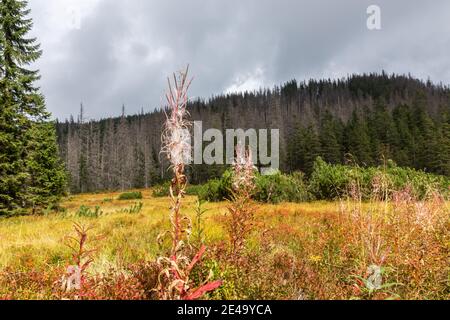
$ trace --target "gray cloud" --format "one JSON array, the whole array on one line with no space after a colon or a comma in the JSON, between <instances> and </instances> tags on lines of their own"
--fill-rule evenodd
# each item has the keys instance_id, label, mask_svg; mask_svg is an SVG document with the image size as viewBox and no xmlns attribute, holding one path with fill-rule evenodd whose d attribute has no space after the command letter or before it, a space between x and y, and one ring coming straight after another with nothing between
<instances>
[{"instance_id":1,"label":"gray cloud","mask_svg":"<svg viewBox=\"0 0 450 320\"><path fill-rule=\"evenodd\" d=\"M38 64L42 74L41 87L47 99L47 107L56 117L63 119L78 112L80 102L84 102L88 116L96 118L119 114L122 104L126 105L128 114L138 112L143 107L147 112L161 105L167 75L190 62L195 80L191 92L193 96L207 97L224 92L270 86L292 79L327 78L343 77L350 73L380 71L410 73L419 77L450 83L450 61L447 56L450 51L450 1L438 0L429 5L424 1L355 0L283 1L254 0L242 1L233 0L221 1L196 0L186 1L163 0L159 1L137 0L122 1L104 0L31 0L32 16L35 23L34 33L42 44L45 53ZM369 31L366 27L366 9L371 4L380 5L382 15L382 31ZM71 28L67 20L74 18L67 12L67 6L72 6L80 15L80 28Z\"/></svg>"}]
</instances>

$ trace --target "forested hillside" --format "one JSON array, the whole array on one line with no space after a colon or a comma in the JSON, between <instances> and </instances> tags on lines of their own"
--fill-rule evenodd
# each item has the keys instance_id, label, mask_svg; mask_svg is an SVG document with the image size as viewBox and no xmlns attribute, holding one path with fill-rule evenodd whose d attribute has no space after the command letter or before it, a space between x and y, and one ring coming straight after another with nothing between
<instances>
[{"instance_id":1,"label":"forested hillside","mask_svg":"<svg viewBox=\"0 0 450 320\"><path fill-rule=\"evenodd\" d=\"M422 82L409 76L382 74L353 75L347 79L312 81L299 83L294 80L274 89L242 94L220 95L207 100L192 101L188 107L192 120L203 120L203 129L213 128L222 129L280 129L281 170L286 172L301 171L310 174L315 158L320 156L329 163L345 163L349 161L365 166L377 165L388 159L394 160L396 164L450 176L450 90L445 86ZM157 110L151 113L126 116L125 107L122 117L90 121L85 121L82 108L76 119L57 123L58 139L62 156L70 173L70 188L72 192L84 192L147 187L158 183L168 175L167 166L159 155L162 125L165 118L164 110ZM189 167L189 179L193 184L221 175L225 168L218 166L202 166Z\"/></svg>"}]
</instances>

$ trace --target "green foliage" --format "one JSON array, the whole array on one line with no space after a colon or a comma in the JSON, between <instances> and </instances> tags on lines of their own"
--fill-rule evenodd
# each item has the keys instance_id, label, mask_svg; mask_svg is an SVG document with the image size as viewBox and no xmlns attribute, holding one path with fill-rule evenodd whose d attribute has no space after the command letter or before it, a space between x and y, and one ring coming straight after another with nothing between
<instances>
[{"instance_id":1,"label":"green foliage","mask_svg":"<svg viewBox=\"0 0 450 320\"><path fill-rule=\"evenodd\" d=\"M136 214L140 213L143 207L143 203L142 202L138 202L134 204L129 208L120 210L120 211L117 212L121 213Z\"/></svg>"},{"instance_id":2,"label":"green foliage","mask_svg":"<svg viewBox=\"0 0 450 320\"><path fill-rule=\"evenodd\" d=\"M186 189L186 195L193 196L197 196L202 193L203 187L202 185L201 185L188 185Z\"/></svg>"},{"instance_id":3,"label":"green foliage","mask_svg":"<svg viewBox=\"0 0 450 320\"><path fill-rule=\"evenodd\" d=\"M424 198L433 191L437 191L445 195L449 193L450 179L444 176L440 176L409 168L398 167L393 161L388 161L385 166L373 167L367 167L329 164L319 157L315 160L310 179L305 179L304 173L298 172L286 175L279 172L272 175L257 175L255 181L255 189L253 195L254 200L262 203L303 202L313 200L333 200L346 197L351 194L352 189L356 189L363 201L375 196L391 196L393 192L410 187L417 198ZM232 173L227 170L221 179L214 179L203 185L195 188L196 192L200 199L212 202L217 202L231 199L232 195L231 188Z\"/></svg>"},{"instance_id":4,"label":"green foliage","mask_svg":"<svg viewBox=\"0 0 450 320\"><path fill-rule=\"evenodd\" d=\"M288 160L291 171L302 171L309 175L312 170L314 161L316 157L320 155L321 147L319 137L315 130L313 126L308 126L307 128L299 127L294 134L293 138L288 148Z\"/></svg>"},{"instance_id":5,"label":"green foliage","mask_svg":"<svg viewBox=\"0 0 450 320\"><path fill-rule=\"evenodd\" d=\"M156 185L157 186L153 187L152 196L155 197L165 197L169 196L170 182L167 182Z\"/></svg>"},{"instance_id":6,"label":"green foliage","mask_svg":"<svg viewBox=\"0 0 450 320\"><path fill-rule=\"evenodd\" d=\"M256 201L267 203L294 202L299 202L308 201L309 197L306 185L304 181L304 173L298 172L289 175L285 175L278 172L276 174L264 176L265 175L258 175L255 182L256 186L254 197Z\"/></svg>"},{"instance_id":7,"label":"green foliage","mask_svg":"<svg viewBox=\"0 0 450 320\"><path fill-rule=\"evenodd\" d=\"M169 197L170 182L167 182L162 184L158 184L157 186L153 187L152 196L155 197ZM205 191L205 186L203 185L188 185L185 190L186 194L186 195L193 196L198 196L204 193Z\"/></svg>"},{"instance_id":8,"label":"green foliage","mask_svg":"<svg viewBox=\"0 0 450 320\"><path fill-rule=\"evenodd\" d=\"M198 199L196 203L195 214L195 219L193 227L193 240L195 244L199 247L204 244L205 240L205 228L203 218L205 214L208 210L203 208L205 201L203 200Z\"/></svg>"},{"instance_id":9,"label":"green foliage","mask_svg":"<svg viewBox=\"0 0 450 320\"><path fill-rule=\"evenodd\" d=\"M330 112L327 112L322 119L320 127L319 136L321 148L321 154L326 162L336 164L341 162L343 157L341 145L342 143L343 127L342 123L333 117Z\"/></svg>"},{"instance_id":10,"label":"green foliage","mask_svg":"<svg viewBox=\"0 0 450 320\"><path fill-rule=\"evenodd\" d=\"M76 213L77 218L78 217L91 218L99 218L103 213L103 212L100 207L101 206L97 206L93 209L89 207L82 205Z\"/></svg>"},{"instance_id":11,"label":"green foliage","mask_svg":"<svg viewBox=\"0 0 450 320\"><path fill-rule=\"evenodd\" d=\"M121 193L123 194L119 195L118 200L138 200L143 199L143 196L141 192L127 192L125 193Z\"/></svg>"},{"instance_id":12,"label":"green foliage","mask_svg":"<svg viewBox=\"0 0 450 320\"><path fill-rule=\"evenodd\" d=\"M32 208L34 213L36 210L57 204L66 191L67 177L62 162L58 156L59 152L56 141L56 135L53 123L34 123L28 133L28 138L26 163L28 175L27 184L27 200L28 206Z\"/></svg>"},{"instance_id":13,"label":"green foliage","mask_svg":"<svg viewBox=\"0 0 450 320\"><path fill-rule=\"evenodd\" d=\"M355 158L358 163L362 165L367 166L371 165L373 161L370 136L369 134L370 130L368 126L367 121L359 116L356 111L354 111L351 119L346 128L345 133L345 143L346 153L351 154Z\"/></svg>"},{"instance_id":14,"label":"green foliage","mask_svg":"<svg viewBox=\"0 0 450 320\"><path fill-rule=\"evenodd\" d=\"M389 197L394 191L398 191L407 187L411 187L415 195L420 198L424 198L431 191L435 190L444 193L448 193L448 188L450 185L450 179L443 176L439 176L408 168L398 167L395 163L391 161L384 167L373 167L365 168L357 166L332 165L328 164L319 157L315 163L313 172L309 181L309 189L316 199L323 200L331 200L344 197L348 195L352 187L357 187L363 199L368 199L373 196L377 177L384 177L386 181L385 190Z\"/></svg>"},{"instance_id":15,"label":"green foliage","mask_svg":"<svg viewBox=\"0 0 450 320\"><path fill-rule=\"evenodd\" d=\"M31 31L33 24L32 20L28 18L29 12L26 1L14 0L5 0L0 2L0 151L0 215L23 214L31 207L33 212L41 211L51 204L55 204L64 193L66 178L58 159L58 150L56 144L54 123L47 123L49 115L45 108L44 98L35 83L40 78L38 70L30 70L26 67L36 61L42 54L40 47L35 38L27 38L26 35Z\"/></svg>"},{"instance_id":16,"label":"green foliage","mask_svg":"<svg viewBox=\"0 0 450 320\"><path fill-rule=\"evenodd\" d=\"M222 201L226 199L231 200L232 196L232 176L233 174L231 170L227 170L220 179L214 179L207 182L199 192L198 196L202 200L213 202L218 202Z\"/></svg>"},{"instance_id":17,"label":"green foliage","mask_svg":"<svg viewBox=\"0 0 450 320\"><path fill-rule=\"evenodd\" d=\"M298 202L307 201L309 197L303 174L299 172L287 175L278 172L274 174L265 176L263 175L257 175L255 181L255 189L253 195L253 197L256 201L268 203L293 202ZM213 202L217 202L232 198L232 171L226 171L221 179L214 179L210 181L201 188L198 195L199 195L200 199Z\"/></svg>"}]
</instances>

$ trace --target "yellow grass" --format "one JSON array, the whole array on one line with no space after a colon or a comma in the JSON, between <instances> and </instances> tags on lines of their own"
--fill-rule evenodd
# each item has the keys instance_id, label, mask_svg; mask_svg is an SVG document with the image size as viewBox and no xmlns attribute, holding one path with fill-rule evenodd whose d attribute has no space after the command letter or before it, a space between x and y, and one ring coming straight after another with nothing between
<instances>
[{"instance_id":1,"label":"yellow grass","mask_svg":"<svg viewBox=\"0 0 450 320\"><path fill-rule=\"evenodd\" d=\"M62 203L62 207L68 210L66 216L53 214L46 216L33 216L17 217L0 220L0 270L9 267L20 269L25 269L31 266L38 268L50 265L65 265L70 259L70 251L65 245L65 237L73 234L73 223L76 222L94 226L93 234L104 236L104 240L99 241L97 258L92 269L98 272L112 265L154 258L159 250L156 240L160 233L169 228L168 221L169 204L167 198L155 198L151 196L151 190L141 190L144 196L143 200L134 200L120 201L116 200L120 193L110 193L86 194L69 197ZM272 220L276 225L277 217L283 217L285 213L294 214L301 211L304 216L321 212L338 211L338 203L319 202L317 203L266 205L259 207L259 216L272 211L267 221ZM205 216L206 234L208 241L212 242L226 238L222 226L212 216L220 216L226 213L226 202L204 204L208 211ZM90 207L100 206L104 214L99 218L82 218L74 216L82 205ZM188 196L183 203L183 210L192 217L195 215L196 197ZM120 213L119 210L128 208L137 202L142 202L144 206L139 214Z\"/></svg>"}]
</instances>

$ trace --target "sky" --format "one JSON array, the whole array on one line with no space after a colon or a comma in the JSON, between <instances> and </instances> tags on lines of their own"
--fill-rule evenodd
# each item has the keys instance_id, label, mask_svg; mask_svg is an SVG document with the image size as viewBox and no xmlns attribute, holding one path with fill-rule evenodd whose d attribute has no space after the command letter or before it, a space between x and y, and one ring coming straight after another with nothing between
<instances>
[{"instance_id":1,"label":"sky","mask_svg":"<svg viewBox=\"0 0 450 320\"><path fill-rule=\"evenodd\" d=\"M411 74L416 77L450 85L450 0L421 1L413 0L194 0L29 0L34 26L32 33L42 45L43 55L34 67L41 71L40 87L46 98L47 107L54 117L63 120L72 115L76 116L82 102L88 118L96 119L119 115L124 104L128 114L151 111L162 106L167 76L189 64L194 81L190 93L192 98L206 98L226 92L239 92L277 85L295 78L300 81L323 78L341 78L353 73L380 72ZM371 4L380 7L381 29L369 30L366 21L374 16L366 11Z\"/></svg>"}]
</instances>

